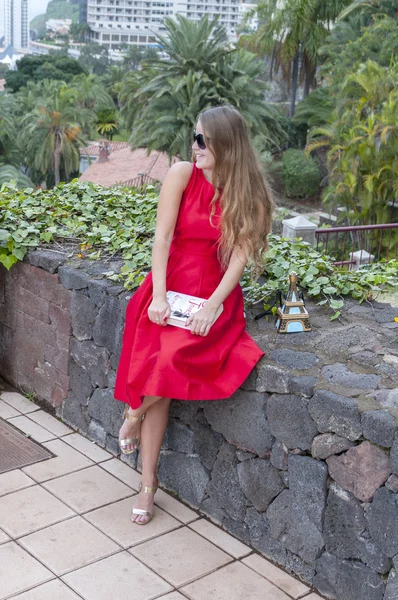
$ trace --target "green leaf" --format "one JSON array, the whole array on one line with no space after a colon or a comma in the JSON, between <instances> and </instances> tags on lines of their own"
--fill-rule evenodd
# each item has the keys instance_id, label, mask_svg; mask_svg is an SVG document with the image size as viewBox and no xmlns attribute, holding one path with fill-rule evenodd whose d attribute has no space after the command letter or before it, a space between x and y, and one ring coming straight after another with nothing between
<instances>
[{"instance_id":1,"label":"green leaf","mask_svg":"<svg viewBox=\"0 0 398 600\"><path fill-rule=\"evenodd\" d=\"M341 311L337 311L337 312L333 314L330 318L330 321L332 321L336 319L341 315Z\"/></svg>"},{"instance_id":2,"label":"green leaf","mask_svg":"<svg viewBox=\"0 0 398 600\"><path fill-rule=\"evenodd\" d=\"M8 255L0 254L0 264L1 262L8 271L12 266L14 263L18 262L18 258L16 256L9 254Z\"/></svg>"}]
</instances>

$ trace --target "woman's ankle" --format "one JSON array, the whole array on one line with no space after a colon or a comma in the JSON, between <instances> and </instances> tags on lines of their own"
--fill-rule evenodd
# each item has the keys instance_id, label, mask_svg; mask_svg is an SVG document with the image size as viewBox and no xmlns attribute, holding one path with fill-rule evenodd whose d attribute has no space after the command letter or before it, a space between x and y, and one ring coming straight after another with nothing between
<instances>
[{"instance_id":1,"label":"woman's ankle","mask_svg":"<svg viewBox=\"0 0 398 600\"><path fill-rule=\"evenodd\" d=\"M145 487L155 487L158 483L158 481L157 474L152 474L148 475L142 475L142 486Z\"/></svg>"}]
</instances>

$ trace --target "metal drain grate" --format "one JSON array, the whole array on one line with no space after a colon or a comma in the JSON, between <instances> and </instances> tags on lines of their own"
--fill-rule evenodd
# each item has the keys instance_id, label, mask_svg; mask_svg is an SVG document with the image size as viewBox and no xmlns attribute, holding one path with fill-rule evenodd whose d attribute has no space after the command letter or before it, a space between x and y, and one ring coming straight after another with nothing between
<instances>
[{"instance_id":1,"label":"metal drain grate","mask_svg":"<svg viewBox=\"0 0 398 600\"><path fill-rule=\"evenodd\" d=\"M53 457L52 453L47 450L28 438L18 431L11 425L0 419L0 473L23 467Z\"/></svg>"}]
</instances>

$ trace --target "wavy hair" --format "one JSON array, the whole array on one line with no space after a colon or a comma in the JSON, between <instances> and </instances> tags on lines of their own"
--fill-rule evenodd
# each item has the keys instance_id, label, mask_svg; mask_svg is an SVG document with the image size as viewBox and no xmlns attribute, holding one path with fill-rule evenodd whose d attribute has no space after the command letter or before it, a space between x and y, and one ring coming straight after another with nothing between
<instances>
[{"instance_id":1,"label":"wavy hair","mask_svg":"<svg viewBox=\"0 0 398 600\"><path fill-rule=\"evenodd\" d=\"M215 166L213 172L213 184L215 188L215 194L212 200L211 219L215 216L216 201L220 198L221 208L221 236L219 245L221 265L227 267L233 248L243 248L248 259L253 262L255 273L260 273L262 266L262 257L268 246L267 238L272 226L272 215L274 204L271 189L263 173L250 139L245 121L239 112L231 106L225 105L203 111L198 118L201 124L206 142L215 159ZM222 187L222 195L218 189Z\"/></svg>"}]
</instances>

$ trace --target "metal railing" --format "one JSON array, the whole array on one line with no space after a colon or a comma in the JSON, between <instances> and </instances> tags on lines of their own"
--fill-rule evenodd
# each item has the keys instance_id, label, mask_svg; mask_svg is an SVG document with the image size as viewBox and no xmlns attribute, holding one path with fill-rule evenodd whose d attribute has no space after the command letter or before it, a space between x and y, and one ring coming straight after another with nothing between
<instances>
[{"instance_id":1,"label":"metal railing","mask_svg":"<svg viewBox=\"0 0 398 600\"><path fill-rule=\"evenodd\" d=\"M118 182L114 185L119 185L124 187L141 188L145 187L149 185L153 185L158 186L160 182L146 174L142 174L131 180L120 182Z\"/></svg>"},{"instance_id":2,"label":"metal railing","mask_svg":"<svg viewBox=\"0 0 398 600\"><path fill-rule=\"evenodd\" d=\"M398 258L398 223L390 223L390 224L321 228L316 230L315 234L316 238L316 249L332 256L335 260L334 264L351 268L355 265L358 266L383 259L387 259Z\"/></svg>"}]
</instances>

